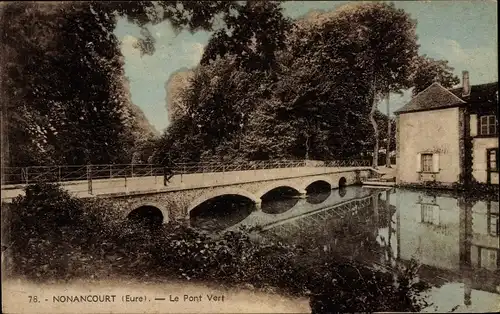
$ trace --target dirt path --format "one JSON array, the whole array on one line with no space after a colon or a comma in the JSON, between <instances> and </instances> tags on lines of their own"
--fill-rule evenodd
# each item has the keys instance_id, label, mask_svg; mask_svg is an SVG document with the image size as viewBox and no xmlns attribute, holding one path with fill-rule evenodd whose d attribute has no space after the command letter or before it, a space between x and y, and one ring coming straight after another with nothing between
<instances>
[{"instance_id":1,"label":"dirt path","mask_svg":"<svg viewBox=\"0 0 500 314\"><path fill-rule=\"evenodd\" d=\"M246 290L235 290L215 289L202 284L186 283L145 283L125 281L106 281L92 282L77 281L66 285L56 284L48 284L38 285L17 280L3 281L2 288L2 313L9 313L174 313L310 313L308 299L304 298L295 299L274 294L268 294ZM164 300L155 300L155 298L164 298Z\"/></svg>"}]
</instances>

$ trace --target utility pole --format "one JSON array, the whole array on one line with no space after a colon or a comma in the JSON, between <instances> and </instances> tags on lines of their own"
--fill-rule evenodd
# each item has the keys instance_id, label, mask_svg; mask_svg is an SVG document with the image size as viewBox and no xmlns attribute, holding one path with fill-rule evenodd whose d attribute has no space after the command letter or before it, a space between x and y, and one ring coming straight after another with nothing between
<instances>
[{"instance_id":1,"label":"utility pole","mask_svg":"<svg viewBox=\"0 0 500 314\"><path fill-rule=\"evenodd\" d=\"M391 168L390 150L391 134L391 126L390 111L389 104L390 96L390 92L388 92L386 98L386 107L388 123L387 135L387 139L386 158L386 166L387 168Z\"/></svg>"}]
</instances>

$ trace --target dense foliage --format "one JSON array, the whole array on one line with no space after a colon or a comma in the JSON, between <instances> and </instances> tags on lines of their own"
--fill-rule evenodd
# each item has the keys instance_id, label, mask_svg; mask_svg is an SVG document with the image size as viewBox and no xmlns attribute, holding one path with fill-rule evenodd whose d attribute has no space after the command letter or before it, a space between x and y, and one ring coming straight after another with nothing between
<instances>
[{"instance_id":1,"label":"dense foliage","mask_svg":"<svg viewBox=\"0 0 500 314\"><path fill-rule=\"evenodd\" d=\"M239 285L261 289L273 288L285 293L310 297L313 312L348 311L418 311L423 305L417 295L426 287L415 280L415 265L392 272L368 267L307 246L254 240L245 232L230 232L215 237L174 222L166 225L153 227L124 221L109 207L103 210L104 203L78 200L71 197L59 187L50 185L34 185L26 188L26 196L20 196L14 200L10 209L11 271L16 275L25 276L30 279L43 281L55 279L98 278L120 275L151 276L168 279L179 278L198 281L208 280L222 284Z\"/></svg>"},{"instance_id":2,"label":"dense foliage","mask_svg":"<svg viewBox=\"0 0 500 314\"><path fill-rule=\"evenodd\" d=\"M141 114L130 101L123 72L123 57L119 49L119 43L113 32L119 16L124 16L144 30L137 46L143 53L154 54L154 40L149 31L147 25L169 20L176 29L187 28L193 31L200 29L212 30L219 17L225 26L222 31L232 29L249 17L257 23L247 25L243 33L233 32L231 48L237 51L241 36L257 36L256 54L248 57L271 60L275 50L268 50L268 45L280 47L283 35L268 32L267 28L281 17L275 3L224 1L203 2L183 1L145 1L103 2L89 1L58 3L12 2L1 5L2 35L1 45L2 63L2 126L6 139L2 157L10 166L24 166L45 164L128 163L134 160L145 161L140 155L149 148L141 149L152 137L151 130L141 127ZM210 59L225 48L213 45L206 51L205 59ZM287 19L281 19L282 26L286 29ZM254 15L267 17L254 20ZM249 63L243 56L239 61Z\"/></svg>"},{"instance_id":3,"label":"dense foliage","mask_svg":"<svg viewBox=\"0 0 500 314\"><path fill-rule=\"evenodd\" d=\"M111 36L115 26L111 19L103 19L106 12L92 11L89 6L76 3L58 5L37 3L16 3L5 4L2 8L2 54L4 58L2 87L4 99L2 112L10 150L6 151L4 156L11 165L66 164L102 163L121 162L127 159L134 140L132 130L135 120L124 96L122 81L123 75L121 55L116 37Z\"/></svg>"},{"instance_id":4,"label":"dense foliage","mask_svg":"<svg viewBox=\"0 0 500 314\"><path fill-rule=\"evenodd\" d=\"M408 79L410 60L416 44L411 36L413 25L406 14L390 5L369 6L345 10L338 16L329 17L326 22L318 24L313 21L297 21L287 32L286 46L276 52L276 66L272 67L254 65L251 71L241 65L238 55L227 49L211 62L204 62L195 70L191 83L185 89L181 99L186 113L184 117L174 122L160 141L154 160L158 162L216 160L294 158L328 159L339 158L365 158L375 143L387 137L387 117L373 108L372 63L365 64L375 53L381 55L388 52L379 47L369 47L370 41L380 40L368 30L381 26L377 23L371 25L365 11L375 10L380 15L387 11L397 16L405 27L398 30L404 38L390 35L387 45L399 44L398 49L412 49L407 57L398 51L393 53L399 56L390 60L397 62L386 67L402 69L405 62L405 73L393 73L383 68L376 71ZM374 118L377 125L384 124L385 128L375 134L370 127L370 115ZM367 30L367 37L359 36L359 30ZM397 85L399 89L410 84L406 82ZM377 98L381 88L377 86ZM353 13L357 20L350 18ZM254 46L250 41L250 49Z\"/></svg>"},{"instance_id":5,"label":"dense foliage","mask_svg":"<svg viewBox=\"0 0 500 314\"><path fill-rule=\"evenodd\" d=\"M460 82L459 78L453 74L453 68L448 65L448 61L444 60L435 60L424 55L419 57L413 62L414 70L412 79L413 83L413 87L412 93L415 95L427 88L433 83L436 82L440 83L444 87L449 89Z\"/></svg>"}]
</instances>

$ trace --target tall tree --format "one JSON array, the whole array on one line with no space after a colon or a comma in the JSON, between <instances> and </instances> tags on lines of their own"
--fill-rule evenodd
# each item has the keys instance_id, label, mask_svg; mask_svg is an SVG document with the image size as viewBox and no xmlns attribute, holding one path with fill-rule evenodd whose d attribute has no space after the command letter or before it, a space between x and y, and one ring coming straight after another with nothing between
<instances>
[{"instance_id":1,"label":"tall tree","mask_svg":"<svg viewBox=\"0 0 500 314\"><path fill-rule=\"evenodd\" d=\"M367 100L371 105L370 119L374 129L375 141L373 156L373 166L378 167L378 154L379 146L378 135L379 131L374 117L378 103L384 96L391 92L398 92L411 86L410 78L412 67L412 61L416 58L418 49L416 31L416 23L403 9L396 9L393 3L385 3L376 2L372 3L363 3L347 5L340 9L336 19L345 21L344 25L348 24L348 30L352 35L356 34L362 48L357 57L358 66L364 70L367 75L371 91Z\"/></svg>"},{"instance_id":2,"label":"tall tree","mask_svg":"<svg viewBox=\"0 0 500 314\"><path fill-rule=\"evenodd\" d=\"M412 92L414 96L425 89L433 83L436 82L440 83L444 87L449 89L460 82L459 77L453 74L454 68L448 65L448 60L436 60L425 55L417 57L413 64L413 71L412 78L413 88Z\"/></svg>"}]
</instances>

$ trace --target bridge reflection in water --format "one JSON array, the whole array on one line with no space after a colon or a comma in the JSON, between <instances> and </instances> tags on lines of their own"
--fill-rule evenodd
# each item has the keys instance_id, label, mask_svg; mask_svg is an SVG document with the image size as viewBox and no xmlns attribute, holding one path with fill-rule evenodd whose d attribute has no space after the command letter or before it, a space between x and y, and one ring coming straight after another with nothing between
<instances>
[{"instance_id":1,"label":"bridge reflection in water","mask_svg":"<svg viewBox=\"0 0 500 314\"><path fill-rule=\"evenodd\" d=\"M275 198L267 206L263 200L262 211L255 208L240 212L237 219L230 219L225 226L220 226L219 230L236 230L242 226L251 227L260 227L259 236L309 247L329 253L344 256L370 264L374 263L390 267L414 259L421 263L419 274L421 278L434 286L430 298L436 307L427 310L448 311L457 306L456 311L497 311L500 304L500 243L499 200L470 200L448 194L398 189L381 190L351 186L344 189L319 192L314 191L304 199L290 198L281 202Z\"/></svg>"}]
</instances>

